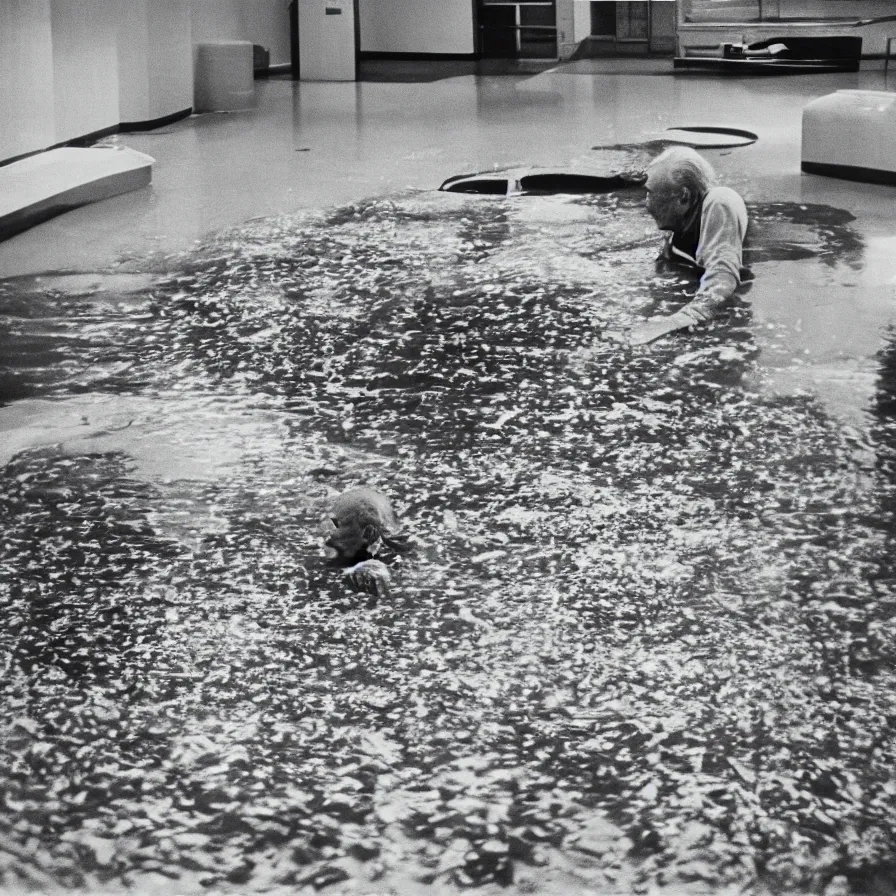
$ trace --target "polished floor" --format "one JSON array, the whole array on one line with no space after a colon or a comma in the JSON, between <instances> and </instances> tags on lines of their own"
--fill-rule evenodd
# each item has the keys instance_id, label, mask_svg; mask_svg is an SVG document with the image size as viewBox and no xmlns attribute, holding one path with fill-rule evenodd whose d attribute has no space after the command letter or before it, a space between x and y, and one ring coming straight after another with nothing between
<instances>
[{"instance_id":1,"label":"polished floor","mask_svg":"<svg viewBox=\"0 0 896 896\"><path fill-rule=\"evenodd\" d=\"M871 70L853 74L741 79L700 74L673 74L670 60L601 59L562 64L538 73L444 76L459 69L422 63L376 64L370 76L415 80L299 84L282 78L257 82L257 107L250 112L199 115L155 131L123 135L108 141L147 153L156 159L152 187L72 211L0 245L0 277L60 271L83 273L142 270L150 256L163 266L165 255L182 252L214 232L255 218L317 208L406 189L432 190L450 176L508 166L561 165L588 160L592 147L644 141L673 126L707 124L741 126L758 134L758 142L743 149L707 152L725 183L739 190L748 202L777 201L826 204L851 213L867 247L858 272L837 301L808 309L798 290L781 289L781 278L755 284L751 299L758 320L786 325L791 340L765 346L772 376L786 388L817 387L828 404L850 418L869 396L870 380L861 370L881 346L881 328L888 326L893 309L892 278L896 273L895 188L804 175L800 171L801 111L809 100L841 88L896 89L896 73ZM793 370L794 355L810 363ZM817 382L811 376L812 360L818 364Z\"/></svg>"},{"instance_id":2,"label":"polished floor","mask_svg":"<svg viewBox=\"0 0 896 896\"><path fill-rule=\"evenodd\" d=\"M406 188L433 189L450 175L510 165L563 163L586 156L592 146L640 141L674 125L705 123L743 125L760 135L755 147L714 160L727 181L751 200L770 199L831 202L860 215L871 226L888 218L894 191L799 174L801 109L811 99L841 88L896 89L896 73L873 71L842 75L736 79L689 74L656 75L657 60L645 60L640 75L632 60L605 61L596 75L577 61L534 76L461 76L429 83L296 83L286 80L257 81L257 109L244 113L199 115L155 131L121 135L115 141L156 158L152 188L70 213L4 244L0 253L0 276L63 269L97 270L147 250L179 251L214 230L260 216L317 207ZM618 75L606 73L615 64Z\"/></svg>"}]
</instances>

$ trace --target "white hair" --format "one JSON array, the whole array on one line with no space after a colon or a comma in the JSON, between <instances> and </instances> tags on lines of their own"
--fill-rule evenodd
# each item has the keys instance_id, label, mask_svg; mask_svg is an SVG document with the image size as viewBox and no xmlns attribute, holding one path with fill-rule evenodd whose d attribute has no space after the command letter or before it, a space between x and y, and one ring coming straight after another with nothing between
<instances>
[{"instance_id":1,"label":"white hair","mask_svg":"<svg viewBox=\"0 0 896 896\"><path fill-rule=\"evenodd\" d=\"M661 168L667 176L671 185L676 189L687 188L694 196L702 196L715 182L716 176L711 164L691 147L685 146L673 146L663 151L648 167L648 171Z\"/></svg>"}]
</instances>

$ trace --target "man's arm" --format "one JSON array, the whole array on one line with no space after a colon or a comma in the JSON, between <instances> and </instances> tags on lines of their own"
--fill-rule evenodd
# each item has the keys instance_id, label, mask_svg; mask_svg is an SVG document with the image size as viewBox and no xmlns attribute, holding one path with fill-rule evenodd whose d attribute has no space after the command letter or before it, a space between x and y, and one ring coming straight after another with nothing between
<instances>
[{"instance_id":1,"label":"man's arm","mask_svg":"<svg viewBox=\"0 0 896 896\"><path fill-rule=\"evenodd\" d=\"M742 247L747 225L746 209L740 196L731 189L716 190L705 201L702 213L700 244L698 248L696 262L706 270L701 278L699 289L694 299L677 312L669 316L649 318L632 329L628 341L633 344L646 344L672 332L712 318L719 307L733 294L740 282L740 271L742 260Z\"/></svg>"}]
</instances>

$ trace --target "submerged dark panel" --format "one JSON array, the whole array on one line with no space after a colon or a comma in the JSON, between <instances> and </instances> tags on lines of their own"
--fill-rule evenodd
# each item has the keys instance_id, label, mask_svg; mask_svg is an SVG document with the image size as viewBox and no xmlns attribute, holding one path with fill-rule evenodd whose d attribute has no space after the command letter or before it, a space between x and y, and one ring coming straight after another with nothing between
<instances>
[{"instance_id":1,"label":"submerged dark panel","mask_svg":"<svg viewBox=\"0 0 896 896\"><path fill-rule=\"evenodd\" d=\"M632 186L632 181L621 176L611 177L603 177L584 174L560 172L552 173L527 174L519 179L520 188L527 192L558 193L604 193Z\"/></svg>"},{"instance_id":2,"label":"submerged dark panel","mask_svg":"<svg viewBox=\"0 0 896 896\"><path fill-rule=\"evenodd\" d=\"M480 178L470 177L462 179L451 179L443 183L439 189L446 192L494 195L506 195L508 191L508 179L482 177Z\"/></svg>"}]
</instances>

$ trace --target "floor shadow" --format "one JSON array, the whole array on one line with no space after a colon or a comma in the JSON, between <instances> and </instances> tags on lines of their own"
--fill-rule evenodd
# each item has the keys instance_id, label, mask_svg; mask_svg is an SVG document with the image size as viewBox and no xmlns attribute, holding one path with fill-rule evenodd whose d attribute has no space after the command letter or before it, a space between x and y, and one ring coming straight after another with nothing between
<instances>
[{"instance_id":1,"label":"floor shadow","mask_svg":"<svg viewBox=\"0 0 896 896\"><path fill-rule=\"evenodd\" d=\"M427 83L463 76L507 76L526 77L540 73L556 66L556 60L470 59L450 60L361 59L358 66L358 81L393 83Z\"/></svg>"}]
</instances>

